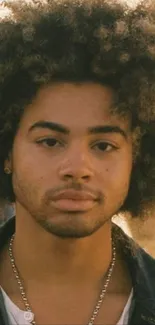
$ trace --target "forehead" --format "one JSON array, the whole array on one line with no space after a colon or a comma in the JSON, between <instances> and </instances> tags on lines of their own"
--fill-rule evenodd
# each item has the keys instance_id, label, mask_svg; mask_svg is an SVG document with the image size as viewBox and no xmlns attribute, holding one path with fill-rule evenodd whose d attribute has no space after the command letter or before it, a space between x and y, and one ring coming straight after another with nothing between
<instances>
[{"instance_id":1,"label":"forehead","mask_svg":"<svg viewBox=\"0 0 155 325\"><path fill-rule=\"evenodd\" d=\"M128 125L130 120L127 118L120 118L119 114L114 113L114 93L112 89L103 85L96 83L69 83L65 82L63 83L58 83L42 88L38 93L36 97L30 105L26 109L21 122L23 124L30 124L34 123L39 120L43 120L50 121L58 123L65 125L70 128L78 128L90 127L94 125L112 123L116 123Z\"/></svg>"}]
</instances>

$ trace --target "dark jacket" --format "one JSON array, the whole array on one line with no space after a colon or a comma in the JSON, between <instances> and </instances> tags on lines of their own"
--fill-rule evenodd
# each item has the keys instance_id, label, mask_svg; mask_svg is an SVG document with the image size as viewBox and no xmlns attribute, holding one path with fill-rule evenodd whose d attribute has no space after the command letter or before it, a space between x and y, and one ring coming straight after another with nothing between
<instances>
[{"instance_id":1,"label":"dark jacket","mask_svg":"<svg viewBox=\"0 0 155 325\"><path fill-rule=\"evenodd\" d=\"M129 321L128 325L155 325L155 260L152 258L130 239L123 232L118 226L113 226L113 232L115 233L115 237L119 243L123 255L128 267L131 276L133 288L134 295L131 306L130 312ZM2 250L4 246L15 231L15 219L11 218L5 225L0 228L0 250ZM1 291L0 292L0 325L7 325L9 324L5 308Z\"/></svg>"}]
</instances>

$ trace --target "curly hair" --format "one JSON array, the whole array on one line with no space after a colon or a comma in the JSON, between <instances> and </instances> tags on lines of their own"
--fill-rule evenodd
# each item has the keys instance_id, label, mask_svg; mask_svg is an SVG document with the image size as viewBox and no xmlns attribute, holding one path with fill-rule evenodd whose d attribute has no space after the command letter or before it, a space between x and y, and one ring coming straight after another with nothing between
<instances>
[{"instance_id":1,"label":"curly hair","mask_svg":"<svg viewBox=\"0 0 155 325\"><path fill-rule=\"evenodd\" d=\"M31 0L27 1L7 0L1 4L0 11L1 16L0 25L0 198L15 201L11 176L4 173L4 163L11 150L16 132L25 107L29 104L42 86L58 80L67 81L83 81L87 80L96 81L108 85L114 89L116 95L117 109L118 114L130 114L132 121L133 130L137 129L137 136L135 141L136 159L134 160L130 186L127 198L121 210L130 212L134 217L142 215L154 201L155 197L155 5L153 0L142 2L134 8L115 0Z\"/></svg>"}]
</instances>

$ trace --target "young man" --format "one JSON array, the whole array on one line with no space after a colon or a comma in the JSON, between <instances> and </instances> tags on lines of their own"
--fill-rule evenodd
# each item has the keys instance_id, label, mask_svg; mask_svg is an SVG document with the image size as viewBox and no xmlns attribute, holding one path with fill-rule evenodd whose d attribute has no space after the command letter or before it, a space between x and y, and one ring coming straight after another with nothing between
<instances>
[{"instance_id":1,"label":"young man","mask_svg":"<svg viewBox=\"0 0 155 325\"><path fill-rule=\"evenodd\" d=\"M3 226L0 233L0 324L28 325L32 324L61 325L100 325L148 325L155 324L155 261L126 237L124 233L111 223L112 216L118 212L128 211L135 217L143 217L155 198L155 170L154 166L155 154L154 146L155 98L155 10L152 3L146 6L142 4L133 10L115 1L85 0L56 0L23 2L25 1L6 1L3 5L3 17L0 24L0 147L0 197L16 204L16 216Z\"/></svg>"}]
</instances>

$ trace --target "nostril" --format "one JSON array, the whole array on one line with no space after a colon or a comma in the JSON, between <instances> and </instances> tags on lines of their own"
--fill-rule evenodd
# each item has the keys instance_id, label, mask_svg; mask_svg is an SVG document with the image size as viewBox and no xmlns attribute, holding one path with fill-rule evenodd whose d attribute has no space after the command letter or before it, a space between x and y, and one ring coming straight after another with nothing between
<instances>
[{"instance_id":1,"label":"nostril","mask_svg":"<svg viewBox=\"0 0 155 325\"><path fill-rule=\"evenodd\" d=\"M69 179L74 177L70 174L67 174L63 176L67 179L69 178Z\"/></svg>"},{"instance_id":2,"label":"nostril","mask_svg":"<svg viewBox=\"0 0 155 325\"><path fill-rule=\"evenodd\" d=\"M81 177L83 178L81 179L87 180L91 177L89 175L85 175Z\"/></svg>"},{"instance_id":3,"label":"nostril","mask_svg":"<svg viewBox=\"0 0 155 325\"><path fill-rule=\"evenodd\" d=\"M71 180L75 178L75 179L79 179L87 181L91 178L90 177L89 175L78 176L78 175L75 176L71 174L66 174L62 177L67 180Z\"/></svg>"}]
</instances>

